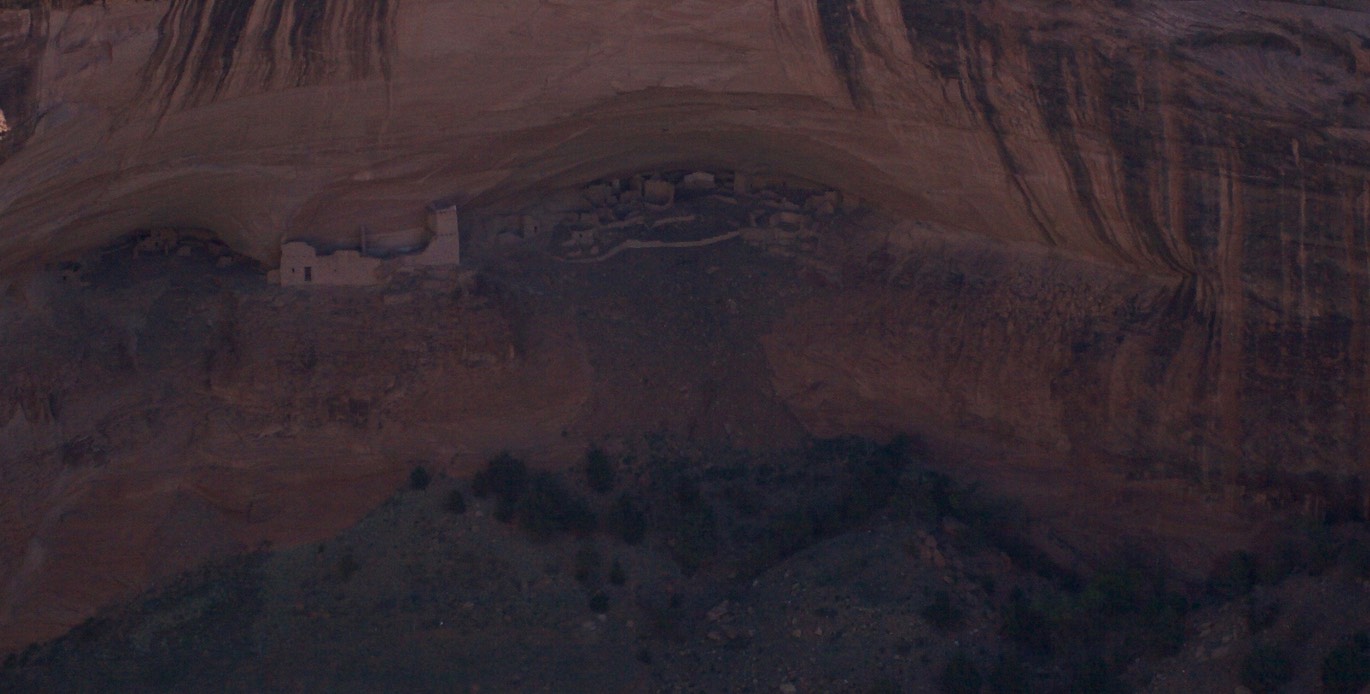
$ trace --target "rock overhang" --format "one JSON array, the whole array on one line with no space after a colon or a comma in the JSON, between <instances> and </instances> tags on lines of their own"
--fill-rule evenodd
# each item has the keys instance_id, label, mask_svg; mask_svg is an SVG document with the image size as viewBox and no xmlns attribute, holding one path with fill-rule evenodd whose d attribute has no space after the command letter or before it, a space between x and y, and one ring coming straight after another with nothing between
<instances>
[{"instance_id":1,"label":"rock overhang","mask_svg":"<svg viewBox=\"0 0 1370 694\"><path fill-rule=\"evenodd\" d=\"M826 287L770 326L755 371L809 433L899 432L934 424L954 437L971 428L1046 447L1066 483L1102 459L1109 474L1185 483L1237 497L1279 501L1345 517L1370 515L1363 448L1370 412L1370 342L1365 331L1370 253L1370 110L1362 89L1370 54L1366 13L1288 2L1025 2L688 0L674 3L429 0L346 2L339 0L73 0L0 11L0 108L13 129L0 144L0 273L88 251L138 227L201 226L268 265L288 237L351 245L358 226L414 225L434 199L476 210L515 206L594 180L668 169L732 170L790 176L858 194L892 218L879 242L918 259L927 270L860 286ZM581 412L597 375L583 355L550 349L551 365L475 393L425 381L408 414L433 413L432 398L501 445L538 427L552 440ZM234 380L233 333L226 329L209 374L209 389L243 398L257 385L304 377L320 360L311 352L247 361L254 378ZM67 397L105 398L98 385L78 394L62 380L73 368L38 363L58 356L15 353L25 379L11 399L38 413ZM518 361L506 342L520 332L487 310L451 324L493 345L475 355L440 350L460 370ZM82 538L14 522L16 549L71 546ZM351 393L336 401L284 405L309 412L358 418ZM1048 472L996 460L994 474L1050 479ZM557 325L543 343L583 347L572 327ZM243 490L280 485L244 462ZM943 244L915 220L959 230L961 243ZM234 297L218 295L221 325L234 323ZM485 411L492 396L513 416L509 425ZM318 380L345 390L355 384L335 370ZM96 336L107 342L137 332L120 324ZM33 517L59 516L35 493ZM349 462L372 471L384 462L356 455ZM1097 488L1081 488L1081 503L1102 503ZM121 363L95 370L137 380ZM65 341L69 354L92 353L80 342ZM550 389L553 414L535 411ZM383 382L373 367L350 372Z\"/></svg>"},{"instance_id":2,"label":"rock overhang","mask_svg":"<svg viewBox=\"0 0 1370 694\"><path fill-rule=\"evenodd\" d=\"M282 240L299 238L349 247L361 226L374 230L415 226L432 200L456 201L466 210L498 209L597 179L672 168L716 168L787 175L856 194L896 219L918 220L968 236L1025 244L1154 278L1168 287L1167 315L1184 324L1157 348L1172 365L1181 350L1216 355L1198 369L1200 400L1241 401L1258 380L1263 406L1290 382L1253 375L1247 360L1262 359L1335 391L1311 399L1351 401L1326 446L1344 451L1366 414L1352 384L1364 379L1360 312L1370 301L1362 277L1370 206L1370 111L1357 94L1370 54L1366 14L1272 2L1236 9L1217 3L1092 3L1082 7L989 1L957 5L912 0L775 4L751 0L631 8L611 0L584 3L325 2L306 9L302 0L178 0L155 2L70 3L6 13L5 56L36 79L0 99L15 124L0 171L0 267L11 269L98 247L136 227L209 227L236 250L272 265ZM1225 457L1236 457L1258 432L1235 405L1217 419ZM1305 345L1292 351L1262 346L1266 338ZM618 9L628 13L617 28L604 23ZM1330 353L1326 365L1298 355Z\"/></svg>"},{"instance_id":3,"label":"rock overhang","mask_svg":"<svg viewBox=\"0 0 1370 694\"><path fill-rule=\"evenodd\" d=\"M36 93L15 97L32 113L30 133L15 133L6 213L11 249L2 256L11 263L91 245L134 227L179 224L212 227L242 251L263 258L281 234L315 233L361 212L384 216L412 201L452 195L477 200L670 164L716 163L780 171L846 188L983 233L1031 238L1033 209L1003 189L1030 172L1006 171L978 122L951 93L941 105L905 100L948 87L940 73L930 81L918 78L875 101L853 98L850 80L864 80L863 95L891 78L890 70L923 70L906 48L887 69L870 76L852 72L851 60L832 62L832 7L773 9L755 1L645 13L642 37L617 38L600 25L609 5L541 11L528 2L479 13L439 2L351 7L325 3L307 13L299 2L178 2L32 10L42 21L28 23L25 62L58 76ZM546 46L510 38L509 33L555 32ZM904 28L863 23L864 31L890 30L901 41ZM861 55L858 45L840 54Z\"/></svg>"}]
</instances>

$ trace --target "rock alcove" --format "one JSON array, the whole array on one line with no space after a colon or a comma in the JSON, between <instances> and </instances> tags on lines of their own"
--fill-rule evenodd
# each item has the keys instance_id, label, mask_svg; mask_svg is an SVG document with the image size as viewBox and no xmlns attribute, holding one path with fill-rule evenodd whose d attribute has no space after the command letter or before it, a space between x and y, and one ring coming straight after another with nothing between
<instances>
[{"instance_id":1,"label":"rock alcove","mask_svg":"<svg viewBox=\"0 0 1370 694\"><path fill-rule=\"evenodd\" d=\"M300 542L330 536L385 496L412 457L434 458L459 475L503 447L539 452L553 462L618 426L755 442L852 433L928 435L964 473L1018 489L1080 538L1146 525L1195 567L1253 536L1252 514L1292 507L1318 518L1363 518L1368 377L1365 268L1370 256L1370 112L1363 95L1370 31L1364 12L1289 2L982 2L696 0L676 3L228 0L0 2L0 270L5 280L0 417L4 506L0 506L0 644L10 648L59 632L161 575L259 541ZM421 228L425 208L441 199L460 208L464 264L381 279L374 286L311 294L266 283L284 242L303 238L325 249L359 248L359 228L379 235ZM139 256L116 242L131 229L213 229L214 241L145 234Z\"/></svg>"}]
</instances>

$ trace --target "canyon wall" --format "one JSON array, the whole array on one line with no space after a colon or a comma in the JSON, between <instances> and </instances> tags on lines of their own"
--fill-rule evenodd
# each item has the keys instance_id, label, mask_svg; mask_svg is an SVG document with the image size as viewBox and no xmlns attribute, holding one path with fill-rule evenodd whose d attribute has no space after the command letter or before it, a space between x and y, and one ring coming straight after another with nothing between
<instances>
[{"instance_id":1,"label":"canyon wall","mask_svg":"<svg viewBox=\"0 0 1370 694\"><path fill-rule=\"evenodd\" d=\"M271 265L284 238L349 246L362 225L379 232L417 226L429 201L454 200L469 213L599 178L672 167L716 167L796 176L859 195L886 220L847 249L871 275L792 308L763 338L776 392L811 432L923 430L948 425L986 431L1049 451L1143 466L1195 470L1199 480L1257 484L1296 475L1350 511L1367 512L1354 478L1366 474L1368 262L1370 255L1370 129L1370 16L1347 3L1126 0L1056 3L991 0L685 0L669 3L434 0L110 0L9 3L0 12L0 104L8 129L0 138L0 270L11 275L109 244L132 229L158 226L207 227L239 252ZM16 363L0 413L37 410L61 389L61 372ZM894 257L910 269L873 267Z\"/></svg>"},{"instance_id":2,"label":"canyon wall","mask_svg":"<svg viewBox=\"0 0 1370 694\"><path fill-rule=\"evenodd\" d=\"M280 291L247 267L216 269L204 256L172 260L183 267L167 273L168 258L120 259L77 291L42 275L0 302L1 369L15 378L6 382L0 432L0 649L7 650L62 632L112 600L130 598L142 588L207 560L254 548L328 539L389 497L415 465L424 465L435 474L453 460L472 467L496 449L526 450L557 442L589 399L589 368L572 326L561 316L520 317L461 288L453 277L430 278L425 288L322 296Z\"/></svg>"}]
</instances>

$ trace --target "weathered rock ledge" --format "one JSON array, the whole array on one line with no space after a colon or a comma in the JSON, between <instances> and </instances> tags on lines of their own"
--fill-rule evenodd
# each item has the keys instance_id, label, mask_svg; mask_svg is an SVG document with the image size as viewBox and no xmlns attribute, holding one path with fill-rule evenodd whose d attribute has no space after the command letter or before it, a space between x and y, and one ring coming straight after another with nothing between
<instances>
[{"instance_id":1,"label":"weathered rock ledge","mask_svg":"<svg viewBox=\"0 0 1370 694\"><path fill-rule=\"evenodd\" d=\"M693 0L675 3L389 0L64 0L5 4L0 19L0 271L7 302L0 398L5 496L4 628L52 631L87 614L92 601L74 598L67 613L51 607L82 589L72 584L45 598L32 592L34 566L81 562L83 543L150 545L113 530L122 513L200 517L196 498L234 497L232 480L174 481L175 459L140 467L71 533L51 533L93 467L34 469L33 450L67 451L87 467L100 456L84 438L123 413L126 360L157 340L143 321L175 298L152 290L140 306L82 303L101 337L32 314L48 294L25 273L111 244L132 230L164 226L206 228L237 252L272 266L284 238L347 246L361 225L378 232L415 227L429 202L454 201L468 215L498 214L563 189L643 171L696 168L791 176L861 196L880 216L831 252L860 272L792 304L768 326L749 368L768 374L777 397L810 433L966 428L1055 452L1064 465L1159 470L1217 485L1297 484L1310 509L1364 515L1370 361L1366 327L1370 254L1370 15L1336 3L1177 1L1044 3L920 0ZM453 404L439 426L482 432L534 421L539 436L555 437L613 365L585 365L575 348L535 349L567 337L555 316L510 316L468 326L472 340L521 345L559 365L483 350L510 369L470 385L462 398L502 397L492 416ZM324 419L351 417L345 391L368 377L363 367L326 375L342 409ZM143 489L199 489L176 508L138 504ZM327 475L362 497L374 465ZM222 467L262 485L275 484L241 454ZM283 382L288 364L261 354L259 382ZM171 431L179 413L111 427ZM277 472L306 486L318 479L307 464ZM78 379L84 410L60 407ZM216 524L167 521L167 533ZM251 399L240 373L229 397ZM209 505L260 513L243 500ZM20 613L47 601L42 617Z\"/></svg>"}]
</instances>

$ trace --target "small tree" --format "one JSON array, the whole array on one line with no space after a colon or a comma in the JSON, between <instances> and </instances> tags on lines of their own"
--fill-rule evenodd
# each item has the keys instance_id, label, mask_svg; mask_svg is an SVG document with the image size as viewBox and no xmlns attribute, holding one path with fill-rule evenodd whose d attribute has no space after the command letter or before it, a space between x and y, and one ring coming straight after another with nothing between
<instances>
[{"instance_id":1,"label":"small tree","mask_svg":"<svg viewBox=\"0 0 1370 694\"><path fill-rule=\"evenodd\" d=\"M448 495L444 505L445 510L455 515L460 515L465 513L467 509L466 501L462 492L458 489L453 489Z\"/></svg>"},{"instance_id":2,"label":"small tree","mask_svg":"<svg viewBox=\"0 0 1370 694\"><path fill-rule=\"evenodd\" d=\"M932 624L942 631L949 631L958 625L961 620L961 613L952 602L950 594L944 590L938 590L931 603L924 607L920 614Z\"/></svg>"},{"instance_id":3,"label":"small tree","mask_svg":"<svg viewBox=\"0 0 1370 694\"><path fill-rule=\"evenodd\" d=\"M416 491L420 491L424 490L430 485L432 477L423 465L417 465L411 469L409 477L409 484L410 488Z\"/></svg>"},{"instance_id":4,"label":"small tree","mask_svg":"<svg viewBox=\"0 0 1370 694\"><path fill-rule=\"evenodd\" d=\"M557 533L569 531L582 534L592 532L596 525L596 518L584 499L575 495L562 483L561 479L549 473L538 473L518 505L516 514L521 526L540 539L548 539Z\"/></svg>"},{"instance_id":5,"label":"small tree","mask_svg":"<svg viewBox=\"0 0 1370 694\"><path fill-rule=\"evenodd\" d=\"M950 694L979 694L983 683L983 679L973 659L964 651L958 651L950 657L943 670L939 682L941 691Z\"/></svg>"},{"instance_id":6,"label":"small tree","mask_svg":"<svg viewBox=\"0 0 1370 694\"><path fill-rule=\"evenodd\" d=\"M597 582L600 568L603 561L602 555L593 547L587 546L579 549L575 555L574 566L574 578L583 585Z\"/></svg>"},{"instance_id":7,"label":"small tree","mask_svg":"<svg viewBox=\"0 0 1370 694\"><path fill-rule=\"evenodd\" d=\"M609 598L604 592L596 592L589 600L589 606L592 611L598 614L603 614L609 612L610 602Z\"/></svg>"},{"instance_id":8,"label":"small tree","mask_svg":"<svg viewBox=\"0 0 1370 694\"><path fill-rule=\"evenodd\" d=\"M585 472L588 484L591 490L599 494L606 494L614 488L616 481L616 472L613 464L608 455L596 445L587 451L585 461Z\"/></svg>"},{"instance_id":9,"label":"small tree","mask_svg":"<svg viewBox=\"0 0 1370 694\"><path fill-rule=\"evenodd\" d=\"M509 523L513 521L516 514L518 502L525 492L528 484L528 472L525 464L505 451L487 462L487 467L475 475L472 481L472 492L478 498L485 498L493 494L496 500L494 518L500 522Z\"/></svg>"},{"instance_id":10,"label":"small tree","mask_svg":"<svg viewBox=\"0 0 1370 694\"><path fill-rule=\"evenodd\" d=\"M612 529L626 544L633 545L641 543L645 537L646 531L646 517L644 512L628 494L624 493L619 496L609 511L608 524Z\"/></svg>"},{"instance_id":11,"label":"small tree","mask_svg":"<svg viewBox=\"0 0 1370 694\"><path fill-rule=\"evenodd\" d=\"M1294 676L1293 663L1284 649L1268 644L1262 644L1256 646L1245 658L1242 665L1241 676L1241 683L1257 694L1277 691Z\"/></svg>"},{"instance_id":12,"label":"small tree","mask_svg":"<svg viewBox=\"0 0 1370 694\"><path fill-rule=\"evenodd\" d=\"M1352 694L1362 691L1370 682L1370 633L1362 631L1350 638L1345 639L1332 649L1322 661L1321 679L1327 691L1333 694Z\"/></svg>"}]
</instances>

